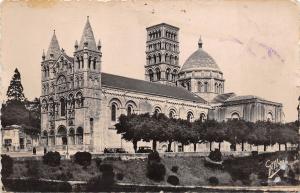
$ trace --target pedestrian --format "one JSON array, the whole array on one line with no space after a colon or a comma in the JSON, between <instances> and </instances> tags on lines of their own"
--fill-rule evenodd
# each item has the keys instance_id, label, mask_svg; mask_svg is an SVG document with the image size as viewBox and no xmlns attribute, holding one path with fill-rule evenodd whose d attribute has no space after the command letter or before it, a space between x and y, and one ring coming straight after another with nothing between
<instances>
[{"instance_id":1,"label":"pedestrian","mask_svg":"<svg viewBox=\"0 0 300 193\"><path fill-rule=\"evenodd\" d=\"M44 156L47 152L47 149L48 148L44 147Z\"/></svg>"},{"instance_id":2,"label":"pedestrian","mask_svg":"<svg viewBox=\"0 0 300 193\"><path fill-rule=\"evenodd\" d=\"M33 147L33 155L36 155L36 149L37 148Z\"/></svg>"}]
</instances>

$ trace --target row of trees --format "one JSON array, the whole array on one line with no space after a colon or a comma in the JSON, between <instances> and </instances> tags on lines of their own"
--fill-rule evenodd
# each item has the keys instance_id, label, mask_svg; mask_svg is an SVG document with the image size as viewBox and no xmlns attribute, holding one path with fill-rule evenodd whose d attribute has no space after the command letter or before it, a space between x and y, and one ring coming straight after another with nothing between
<instances>
[{"instance_id":1,"label":"row of trees","mask_svg":"<svg viewBox=\"0 0 300 193\"><path fill-rule=\"evenodd\" d=\"M265 150L268 145L281 144L285 144L289 143L296 144L299 140L297 132L298 128L298 122L294 122L285 124L261 121L254 123L236 119L229 120L226 122L218 122L214 120L201 121L197 120L191 123L186 120L180 119L174 119L166 117L164 114L156 114L152 116L148 114L143 114L122 115L119 117L119 121L116 125L117 133L122 134L122 138L133 143L134 150L137 151L137 142L140 141L153 142L153 149L156 150L157 142L168 142L168 151L171 151L171 144L174 142L179 142L184 145L194 144L194 151L196 151L196 145L199 143L210 143L210 151L211 149L212 142L218 142L220 147L221 142L226 141L230 142L233 149L235 149L237 144L241 144L242 150L244 150L244 144L247 143L255 145L264 145Z\"/></svg>"},{"instance_id":2,"label":"row of trees","mask_svg":"<svg viewBox=\"0 0 300 193\"><path fill-rule=\"evenodd\" d=\"M40 107L40 102L38 98L36 98L32 101L27 100L24 95L23 91L23 87L21 81L21 76L18 70L19 69L15 69L14 74L11 81L7 91L7 101L2 104L1 113L1 122L2 128L11 125L21 125L25 129L24 131L28 133L34 134L38 134L40 131L40 114L41 116Z\"/></svg>"}]
</instances>

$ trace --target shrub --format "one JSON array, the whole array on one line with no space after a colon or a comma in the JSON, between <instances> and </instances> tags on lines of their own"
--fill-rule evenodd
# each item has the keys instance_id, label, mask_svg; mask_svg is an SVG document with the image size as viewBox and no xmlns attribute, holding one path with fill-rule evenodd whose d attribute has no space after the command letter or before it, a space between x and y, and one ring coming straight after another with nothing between
<instances>
[{"instance_id":1,"label":"shrub","mask_svg":"<svg viewBox=\"0 0 300 193\"><path fill-rule=\"evenodd\" d=\"M113 170L113 166L110 164L101 164L99 168L100 171L103 172L112 172Z\"/></svg>"},{"instance_id":2,"label":"shrub","mask_svg":"<svg viewBox=\"0 0 300 193\"><path fill-rule=\"evenodd\" d=\"M214 151L211 151L208 157L213 161L218 161L216 162L221 161L222 161L222 155L219 149L215 149Z\"/></svg>"},{"instance_id":3,"label":"shrub","mask_svg":"<svg viewBox=\"0 0 300 193\"><path fill-rule=\"evenodd\" d=\"M122 181L124 177L124 174L122 173L117 173L116 176L117 180Z\"/></svg>"},{"instance_id":4,"label":"shrub","mask_svg":"<svg viewBox=\"0 0 300 193\"><path fill-rule=\"evenodd\" d=\"M10 176L13 172L13 160L10 156L3 154L5 155L1 155L1 163L2 167L1 172L2 177L4 177L5 178Z\"/></svg>"},{"instance_id":5,"label":"shrub","mask_svg":"<svg viewBox=\"0 0 300 193\"><path fill-rule=\"evenodd\" d=\"M166 173L166 171L165 166L161 163L156 162L152 162L152 163L147 165L147 176L148 178L153 180L156 181L161 181L163 180Z\"/></svg>"},{"instance_id":6,"label":"shrub","mask_svg":"<svg viewBox=\"0 0 300 193\"><path fill-rule=\"evenodd\" d=\"M208 180L210 185L215 186L219 184L219 182L218 178L217 178L213 176L214 177L210 177Z\"/></svg>"},{"instance_id":7,"label":"shrub","mask_svg":"<svg viewBox=\"0 0 300 193\"><path fill-rule=\"evenodd\" d=\"M160 162L161 159L158 152L156 151L154 151L148 154L148 163L153 162Z\"/></svg>"},{"instance_id":8,"label":"shrub","mask_svg":"<svg viewBox=\"0 0 300 193\"><path fill-rule=\"evenodd\" d=\"M46 153L43 157L43 163L50 166L59 166L60 164L60 160L61 158L60 153L55 151L56 152L49 151L51 152Z\"/></svg>"},{"instance_id":9,"label":"shrub","mask_svg":"<svg viewBox=\"0 0 300 193\"><path fill-rule=\"evenodd\" d=\"M179 180L177 176L171 175L172 176L168 176L167 182L171 184L172 185L176 185L174 186L179 185Z\"/></svg>"},{"instance_id":10,"label":"shrub","mask_svg":"<svg viewBox=\"0 0 300 193\"><path fill-rule=\"evenodd\" d=\"M29 161L26 161L27 175L28 176L31 178L36 179L40 178L40 170L39 166L38 161L35 160L31 161L27 160Z\"/></svg>"},{"instance_id":11,"label":"shrub","mask_svg":"<svg viewBox=\"0 0 300 193\"><path fill-rule=\"evenodd\" d=\"M91 164L91 159L92 155L88 152L76 152L74 156L74 159L75 163L76 163L83 166L87 166Z\"/></svg>"},{"instance_id":12,"label":"shrub","mask_svg":"<svg viewBox=\"0 0 300 193\"><path fill-rule=\"evenodd\" d=\"M178 166L172 166L171 171L175 173L177 173L178 169Z\"/></svg>"},{"instance_id":13,"label":"shrub","mask_svg":"<svg viewBox=\"0 0 300 193\"><path fill-rule=\"evenodd\" d=\"M102 162L102 159L100 158L95 158L94 160L96 164L97 168L99 168Z\"/></svg>"}]
</instances>

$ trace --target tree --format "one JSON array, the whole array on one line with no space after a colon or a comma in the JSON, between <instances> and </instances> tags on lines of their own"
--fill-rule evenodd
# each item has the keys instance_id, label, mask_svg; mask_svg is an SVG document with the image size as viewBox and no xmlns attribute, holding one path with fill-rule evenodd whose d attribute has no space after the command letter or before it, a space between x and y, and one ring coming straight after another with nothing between
<instances>
[{"instance_id":1,"label":"tree","mask_svg":"<svg viewBox=\"0 0 300 193\"><path fill-rule=\"evenodd\" d=\"M2 104L1 113L1 123L2 127L5 127L9 125L30 125L29 120L29 112L26 108L23 102L17 100L13 100L8 103Z\"/></svg>"},{"instance_id":2,"label":"tree","mask_svg":"<svg viewBox=\"0 0 300 193\"><path fill-rule=\"evenodd\" d=\"M20 101L24 101L25 99L25 97L23 93L23 87L21 81L21 76L17 68L16 68L14 72L14 74L11 81L9 86L7 92L8 101L14 101L12 100Z\"/></svg>"},{"instance_id":3,"label":"tree","mask_svg":"<svg viewBox=\"0 0 300 193\"><path fill-rule=\"evenodd\" d=\"M26 101L25 105L27 109L29 112L29 122L30 126L31 126L37 129L38 128L40 128L41 118L41 106L39 98L36 98L32 101Z\"/></svg>"},{"instance_id":4,"label":"tree","mask_svg":"<svg viewBox=\"0 0 300 193\"><path fill-rule=\"evenodd\" d=\"M244 151L244 144L247 140L247 139L249 132L249 128L246 121L237 119L231 119L233 120L228 120L226 124L227 129L226 130L226 138L233 146L234 144L234 148L236 151L236 144L242 144L242 151Z\"/></svg>"},{"instance_id":5,"label":"tree","mask_svg":"<svg viewBox=\"0 0 300 193\"><path fill-rule=\"evenodd\" d=\"M119 121L115 126L118 134L122 134L122 138L126 140L126 141L130 141L133 143L133 147L136 153L137 149L137 142L143 139L145 134L145 130L144 128L148 127L148 123L146 123L150 120L150 116L147 112L146 114L139 114L141 115L132 114L128 116L122 114L119 118Z\"/></svg>"}]
</instances>

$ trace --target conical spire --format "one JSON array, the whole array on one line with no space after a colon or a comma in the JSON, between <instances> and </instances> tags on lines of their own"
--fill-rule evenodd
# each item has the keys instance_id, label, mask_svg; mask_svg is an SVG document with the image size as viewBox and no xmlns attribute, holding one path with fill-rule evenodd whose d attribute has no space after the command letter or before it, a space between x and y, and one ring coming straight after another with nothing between
<instances>
[{"instance_id":1,"label":"conical spire","mask_svg":"<svg viewBox=\"0 0 300 193\"><path fill-rule=\"evenodd\" d=\"M89 17L87 17L87 21L85 25L81 39L79 46L79 49L84 49L84 47L87 47L87 49L92 50L97 50L96 44L93 32L89 21Z\"/></svg>"},{"instance_id":2,"label":"conical spire","mask_svg":"<svg viewBox=\"0 0 300 193\"><path fill-rule=\"evenodd\" d=\"M202 48L203 43L202 40L201 35L198 41L198 47L201 48Z\"/></svg>"},{"instance_id":3,"label":"conical spire","mask_svg":"<svg viewBox=\"0 0 300 193\"><path fill-rule=\"evenodd\" d=\"M49 46L46 56L47 61L49 59L57 59L59 57L60 53L60 47L55 33L55 29Z\"/></svg>"}]
</instances>

